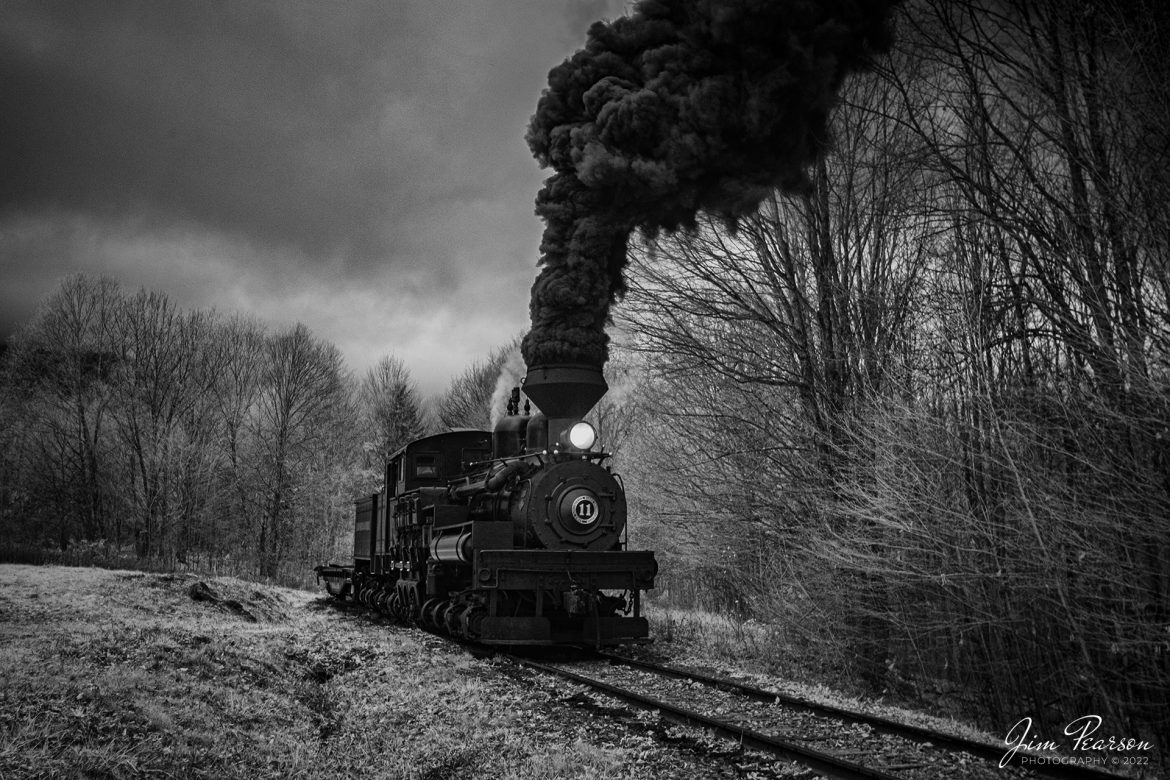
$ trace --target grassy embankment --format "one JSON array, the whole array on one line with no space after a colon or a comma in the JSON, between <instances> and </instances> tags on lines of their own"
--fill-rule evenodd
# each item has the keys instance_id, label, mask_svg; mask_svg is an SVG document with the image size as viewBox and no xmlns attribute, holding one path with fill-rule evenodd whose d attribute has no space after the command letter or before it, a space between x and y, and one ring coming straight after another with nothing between
<instances>
[{"instance_id":1,"label":"grassy embankment","mask_svg":"<svg viewBox=\"0 0 1170 780\"><path fill-rule=\"evenodd\" d=\"M194 575L0 563L0 777L368 777L425 780L460 777L527 778L674 777L742 776L743 759L691 744L694 735L678 734L674 748L666 751L651 732L660 726L653 716L621 725L596 721L579 691L554 683L517 679L497 663L474 659L451 644L418 630L394 625L362 609L339 611L318 593ZM742 672L794 694L847 706L876 707L803 682L806 676L777 654L777 637L764 626L700 612L672 610L649 604L655 652L675 662ZM885 711L886 715L974 734L971 730L913 713Z\"/></svg>"},{"instance_id":2,"label":"grassy embankment","mask_svg":"<svg viewBox=\"0 0 1170 780\"><path fill-rule=\"evenodd\" d=\"M0 564L0 777L361 777L434 779L451 777L560 778L648 776L665 760L651 737L634 729L599 729L563 703L574 693L524 683L428 634L378 622L367 615L339 613L316 594L220 578ZM670 768L683 771L690 758L684 756Z\"/></svg>"}]
</instances>

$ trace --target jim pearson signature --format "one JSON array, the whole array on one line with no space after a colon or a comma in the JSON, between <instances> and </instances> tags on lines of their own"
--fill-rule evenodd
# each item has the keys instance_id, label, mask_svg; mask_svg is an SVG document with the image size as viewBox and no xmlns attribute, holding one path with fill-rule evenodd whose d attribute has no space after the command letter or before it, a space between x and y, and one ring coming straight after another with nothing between
<instances>
[{"instance_id":1,"label":"jim pearson signature","mask_svg":"<svg viewBox=\"0 0 1170 780\"><path fill-rule=\"evenodd\" d=\"M1071 721L1063 730L1065 736L1071 737L1071 749L1074 754L1085 752L1093 753L1110 752L1130 753L1152 749L1151 743L1131 738L1125 738L1112 735L1097 735L1103 720L1099 715L1086 715ZM1031 717L1024 717L1008 731L1005 741L1009 748L999 763L999 768L1004 768L1021 749L1034 752L1057 751L1061 748L1056 742L1042 739L1032 731L1033 722Z\"/></svg>"}]
</instances>

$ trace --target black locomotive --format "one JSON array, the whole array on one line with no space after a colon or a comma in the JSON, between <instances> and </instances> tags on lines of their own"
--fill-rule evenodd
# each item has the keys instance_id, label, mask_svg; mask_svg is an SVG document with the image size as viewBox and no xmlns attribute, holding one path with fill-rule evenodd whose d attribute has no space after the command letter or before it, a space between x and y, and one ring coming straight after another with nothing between
<instances>
[{"instance_id":1,"label":"black locomotive","mask_svg":"<svg viewBox=\"0 0 1170 780\"><path fill-rule=\"evenodd\" d=\"M384 490L357 501L353 565L328 564L315 569L330 595L355 600L404 620L490 645L611 645L648 638L648 623L640 614L640 591L652 588L658 567L652 551L625 551L626 502L622 483L602 462L608 455L594 450L596 431L582 419L608 389L599 371L587 366L561 365L531 368L523 383L525 393L542 411L531 415L519 413L517 391L494 432L456 431L415 440L394 454L386 466Z\"/></svg>"}]
</instances>

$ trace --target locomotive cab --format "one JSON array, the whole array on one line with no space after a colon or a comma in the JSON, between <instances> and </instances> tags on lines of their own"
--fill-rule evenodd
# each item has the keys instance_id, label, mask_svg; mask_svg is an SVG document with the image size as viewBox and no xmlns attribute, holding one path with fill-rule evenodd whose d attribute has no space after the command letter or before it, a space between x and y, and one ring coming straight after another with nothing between
<instances>
[{"instance_id":1,"label":"locomotive cab","mask_svg":"<svg viewBox=\"0 0 1170 780\"><path fill-rule=\"evenodd\" d=\"M387 462L385 483L388 495L397 496L428 487L443 487L469 470L474 464L488 460L492 452L491 441L485 431L465 430L435 435L414 441L392 454Z\"/></svg>"}]
</instances>

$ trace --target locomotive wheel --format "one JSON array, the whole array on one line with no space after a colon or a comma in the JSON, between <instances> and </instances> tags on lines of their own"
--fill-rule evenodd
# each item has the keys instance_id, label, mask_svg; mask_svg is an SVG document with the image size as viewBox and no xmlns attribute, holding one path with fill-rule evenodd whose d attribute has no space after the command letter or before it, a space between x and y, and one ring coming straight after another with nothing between
<instances>
[{"instance_id":1,"label":"locomotive wheel","mask_svg":"<svg viewBox=\"0 0 1170 780\"><path fill-rule=\"evenodd\" d=\"M475 605L470 605L464 609L460 617L460 621L463 627L463 636L469 639L476 639L479 635L483 619L487 616L487 611L482 607Z\"/></svg>"},{"instance_id":2,"label":"locomotive wheel","mask_svg":"<svg viewBox=\"0 0 1170 780\"><path fill-rule=\"evenodd\" d=\"M445 620L445 615L451 604L450 600L443 600L432 606L430 616L431 623L435 629L446 633L448 630Z\"/></svg>"},{"instance_id":3,"label":"locomotive wheel","mask_svg":"<svg viewBox=\"0 0 1170 780\"><path fill-rule=\"evenodd\" d=\"M426 627L438 627L435 621L435 614L436 610L443 602L439 599L430 599L423 604L419 612L419 620L420 624Z\"/></svg>"},{"instance_id":4,"label":"locomotive wheel","mask_svg":"<svg viewBox=\"0 0 1170 780\"><path fill-rule=\"evenodd\" d=\"M463 635L459 625L458 615L461 609L460 605L453 602L448 602L442 611L440 616L442 625L448 633L457 636Z\"/></svg>"},{"instance_id":5,"label":"locomotive wheel","mask_svg":"<svg viewBox=\"0 0 1170 780\"><path fill-rule=\"evenodd\" d=\"M404 611L404 621L409 623L418 622L420 612L417 591L413 588L408 591L407 600Z\"/></svg>"}]
</instances>

